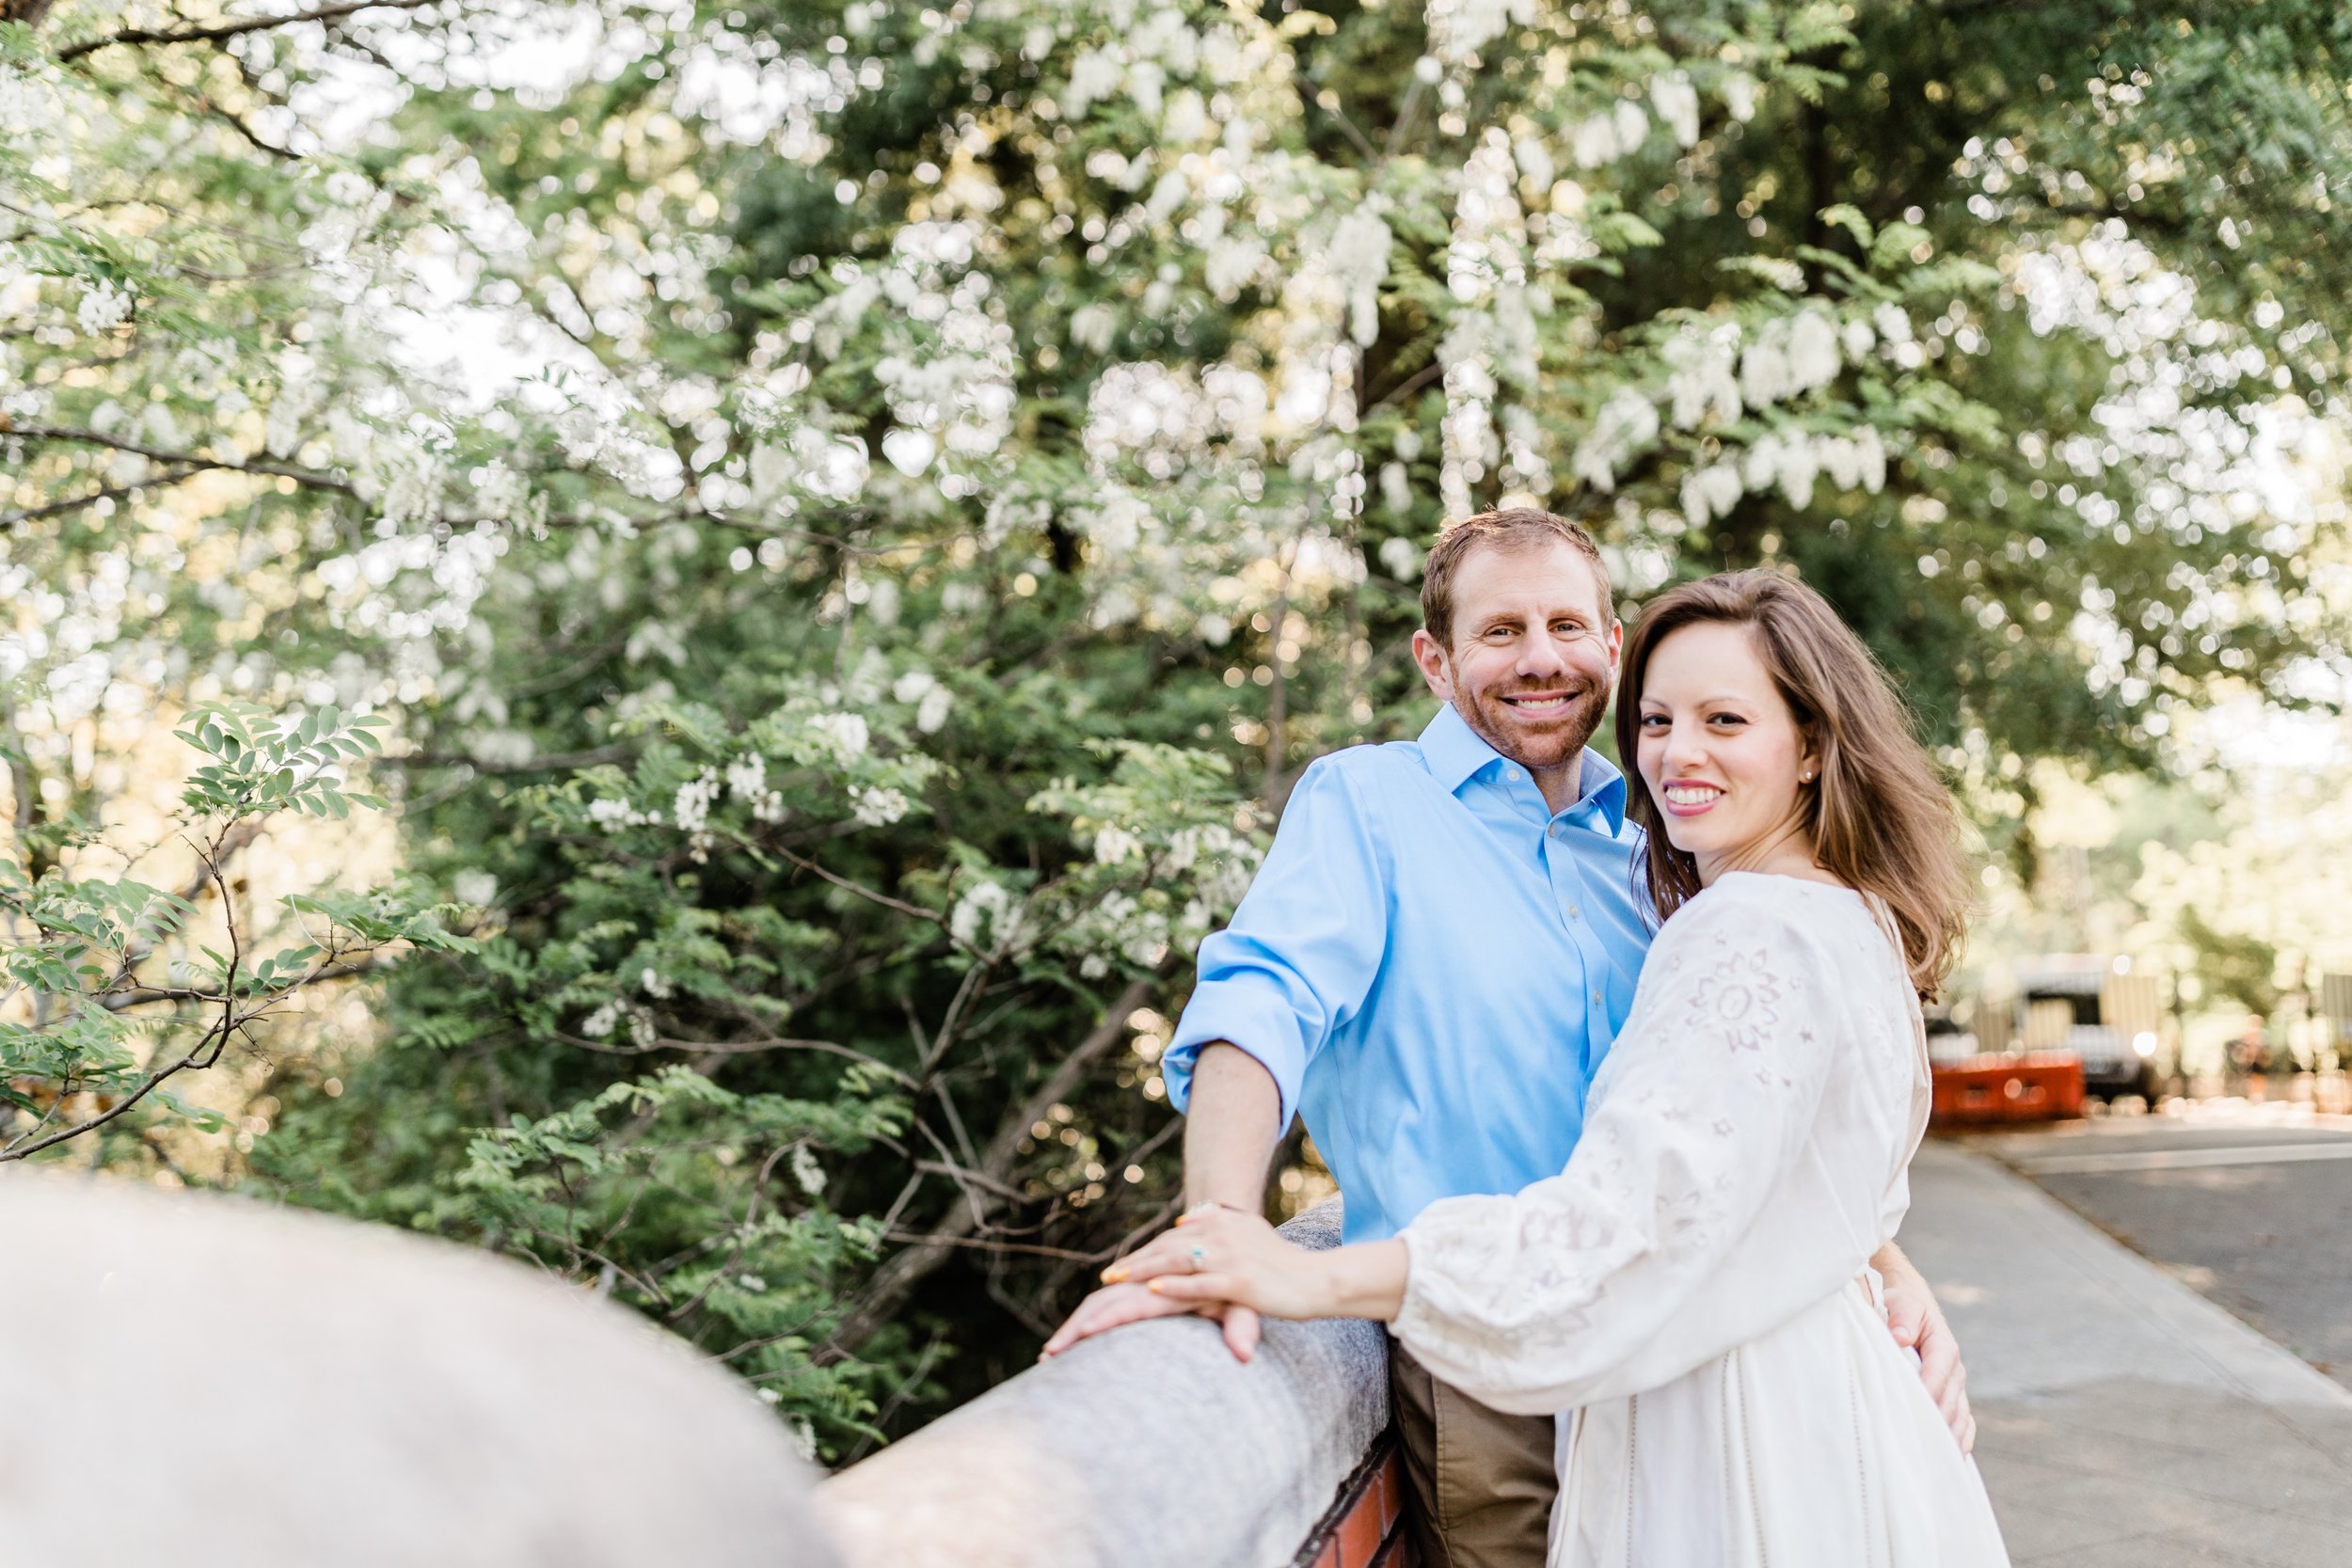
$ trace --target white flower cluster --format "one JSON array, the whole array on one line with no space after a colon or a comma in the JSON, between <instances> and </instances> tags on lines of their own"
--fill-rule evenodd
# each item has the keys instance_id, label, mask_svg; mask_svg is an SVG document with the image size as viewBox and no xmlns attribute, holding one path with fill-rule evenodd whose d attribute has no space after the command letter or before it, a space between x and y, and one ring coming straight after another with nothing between
<instances>
[{"instance_id":1,"label":"white flower cluster","mask_svg":"<svg viewBox=\"0 0 2352 1568\"><path fill-rule=\"evenodd\" d=\"M642 1050L649 1050L659 1042L659 1032L649 1012L642 1007L628 1006L616 1001L608 1001L592 1011L581 1022L581 1034L592 1038L609 1039L626 1019L632 1044Z\"/></svg>"},{"instance_id":2,"label":"white flower cluster","mask_svg":"<svg viewBox=\"0 0 2352 1568\"><path fill-rule=\"evenodd\" d=\"M955 905L949 914L949 932L960 944L1001 956L1011 952L1022 935L1025 922L1025 907L1015 904L1011 892L999 882L985 879L976 883Z\"/></svg>"},{"instance_id":3,"label":"white flower cluster","mask_svg":"<svg viewBox=\"0 0 2352 1568\"><path fill-rule=\"evenodd\" d=\"M135 303L135 296L108 279L86 285L77 308L76 318L83 334L97 335L111 331L128 319Z\"/></svg>"},{"instance_id":4,"label":"white flower cluster","mask_svg":"<svg viewBox=\"0 0 2352 1568\"><path fill-rule=\"evenodd\" d=\"M807 721L807 726L823 739L838 764L846 764L867 752L869 745L869 729L866 719L858 714L835 711L816 714Z\"/></svg>"},{"instance_id":5,"label":"white flower cluster","mask_svg":"<svg viewBox=\"0 0 2352 1568\"><path fill-rule=\"evenodd\" d=\"M1604 493L1614 490L1617 467L1655 439L1660 428L1658 410L1648 398L1629 388L1619 387L1603 405L1571 460L1576 477Z\"/></svg>"},{"instance_id":6,"label":"white flower cluster","mask_svg":"<svg viewBox=\"0 0 2352 1568\"><path fill-rule=\"evenodd\" d=\"M730 798L747 804L755 820L767 823L780 822L787 815L781 794L768 787L766 774L766 758L755 752L747 752L727 764L723 773Z\"/></svg>"},{"instance_id":7,"label":"white flower cluster","mask_svg":"<svg viewBox=\"0 0 2352 1568\"><path fill-rule=\"evenodd\" d=\"M926 735L937 732L945 723L953 705L953 692L928 672L914 669L899 676L891 689L893 697L901 704L912 705L915 707L915 722L918 732Z\"/></svg>"},{"instance_id":8,"label":"white flower cluster","mask_svg":"<svg viewBox=\"0 0 2352 1568\"><path fill-rule=\"evenodd\" d=\"M1792 507L1809 506L1818 478L1825 473L1839 489L1860 488L1874 495L1884 486L1886 450L1875 427L1863 425L1851 436L1807 435L1801 432L1772 432L1759 438L1741 454L1731 455L1687 474L1680 488L1680 504L1692 528L1704 529L1711 519L1727 514L1744 495L1778 489Z\"/></svg>"},{"instance_id":9,"label":"white flower cluster","mask_svg":"<svg viewBox=\"0 0 2352 1568\"><path fill-rule=\"evenodd\" d=\"M1572 155L1580 167L1590 169L1604 166L1638 150L1648 137L1649 119L1638 103L1629 99L1620 99L1607 111L1587 118L1577 125L1571 135Z\"/></svg>"},{"instance_id":10,"label":"white flower cluster","mask_svg":"<svg viewBox=\"0 0 2352 1568\"><path fill-rule=\"evenodd\" d=\"M794 1147L790 1158L790 1164L794 1179L811 1199L821 1199L825 1191L826 1177L813 1151L804 1143Z\"/></svg>"},{"instance_id":11,"label":"white flower cluster","mask_svg":"<svg viewBox=\"0 0 2352 1568\"><path fill-rule=\"evenodd\" d=\"M1512 25L1532 26L1538 13L1534 0L1428 0L1424 14L1432 56L1448 66L1467 64L1485 45L1500 37Z\"/></svg>"},{"instance_id":12,"label":"white flower cluster","mask_svg":"<svg viewBox=\"0 0 2352 1568\"><path fill-rule=\"evenodd\" d=\"M587 814L593 822L609 832L619 828L657 824L661 821L661 813L642 811L627 800L609 798L598 798L588 804Z\"/></svg>"},{"instance_id":13,"label":"white flower cluster","mask_svg":"<svg viewBox=\"0 0 2352 1568\"><path fill-rule=\"evenodd\" d=\"M1447 410L1441 422L1440 503L1447 518L1458 518L1474 511L1473 489L1502 461L1502 446L1492 417L1501 376L1523 385L1534 382L1534 323L1526 292L1526 224L1516 192L1518 166L1511 141L1501 129L1488 128L1462 169L1447 261L1449 291L1464 306L1438 346Z\"/></svg>"},{"instance_id":14,"label":"white flower cluster","mask_svg":"<svg viewBox=\"0 0 2352 1568\"><path fill-rule=\"evenodd\" d=\"M978 252L979 225L967 220L909 223L895 235L892 261L879 275L882 294L903 314L890 331L891 350L874 367L898 426L884 442L884 455L909 478L920 476L943 451L948 460L935 483L951 499L977 494L981 486L969 470L996 453L1009 436L1015 401L1012 331L995 309L991 276L972 265ZM917 332L909 323L930 327L929 334Z\"/></svg>"},{"instance_id":15,"label":"white flower cluster","mask_svg":"<svg viewBox=\"0 0 2352 1568\"><path fill-rule=\"evenodd\" d=\"M1323 261L1346 297L1352 341L1359 347L1370 347L1378 336L1377 291L1389 275L1393 235L1377 201L1368 201L1343 216L1333 230Z\"/></svg>"},{"instance_id":16,"label":"white flower cluster","mask_svg":"<svg viewBox=\"0 0 2352 1568\"><path fill-rule=\"evenodd\" d=\"M1740 393L1750 406L1759 406L1804 394L1835 380L1844 363L1837 325L1825 310L1808 308L1790 317L1779 317L1767 322L1742 352L1740 370Z\"/></svg>"},{"instance_id":17,"label":"white flower cluster","mask_svg":"<svg viewBox=\"0 0 2352 1568\"><path fill-rule=\"evenodd\" d=\"M1093 847L1097 863L1111 865L1121 863L1140 852L1143 847L1140 839L1131 832L1114 824L1104 826L1096 832Z\"/></svg>"},{"instance_id":18,"label":"white flower cluster","mask_svg":"<svg viewBox=\"0 0 2352 1568\"><path fill-rule=\"evenodd\" d=\"M1685 73L1677 71L1661 73L1650 80L1650 94L1652 105L1660 119L1665 122L1680 146L1690 148L1696 144L1700 136L1699 100L1697 90Z\"/></svg>"},{"instance_id":19,"label":"white flower cluster","mask_svg":"<svg viewBox=\"0 0 2352 1568\"><path fill-rule=\"evenodd\" d=\"M673 801L674 821L680 830L691 834L702 835L706 829L709 811L718 797L720 786L716 774L707 770L679 786Z\"/></svg>"},{"instance_id":20,"label":"white flower cluster","mask_svg":"<svg viewBox=\"0 0 2352 1568\"><path fill-rule=\"evenodd\" d=\"M900 791L893 788L855 785L850 791L853 817L862 825L869 827L887 826L903 818L910 808L910 802Z\"/></svg>"}]
</instances>

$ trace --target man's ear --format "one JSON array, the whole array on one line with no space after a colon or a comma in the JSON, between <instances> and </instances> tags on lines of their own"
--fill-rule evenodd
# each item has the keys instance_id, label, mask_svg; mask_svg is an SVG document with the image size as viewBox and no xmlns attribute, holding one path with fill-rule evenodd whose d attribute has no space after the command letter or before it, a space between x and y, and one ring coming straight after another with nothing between
<instances>
[{"instance_id":1,"label":"man's ear","mask_svg":"<svg viewBox=\"0 0 2352 1568\"><path fill-rule=\"evenodd\" d=\"M1454 692L1450 672L1450 660L1435 638L1425 629L1418 629L1412 637L1412 654L1428 688L1439 700L1450 703L1454 700Z\"/></svg>"}]
</instances>

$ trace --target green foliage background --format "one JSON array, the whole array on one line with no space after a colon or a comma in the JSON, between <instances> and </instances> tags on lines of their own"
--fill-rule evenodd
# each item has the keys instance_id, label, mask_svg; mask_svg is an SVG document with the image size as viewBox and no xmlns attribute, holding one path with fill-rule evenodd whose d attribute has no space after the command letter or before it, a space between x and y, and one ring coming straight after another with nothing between
<instances>
[{"instance_id":1,"label":"green foliage background","mask_svg":"<svg viewBox=\"0 0 2352 1568\"><path fill-rule=\"evenodd\" d=\"M16 0L0 7L0 564L17 606L8 722L22 882L106 875L140 723L215 698L388 716L410 938L358 1032L256 1034L246 1088L277 1111L216 1179L503 1251L638 1307L750 1377L833 1460L1014 1371L1110 1251L1168 1212L1176 1145L1152 1067L1200 936L1230 912L1296 770L1330 747L1412 735L1429 710L1407 658L1418 556L1446 516L1510 497L1581 516L1607 541L1628 607L1673 578L1778 561L1824 589L1888 660L2003 862L2030 885L2035 768L2185 770L2182 719L2226 694L2328 702L2343 658L2343 516L2329 461L2343 416L2346 20L2334 5L1457 1L1303 6L1123 0L376 7L324 21ZM176 1146L128 1116L57 1154L150 1166ZM49 1037L7 1050L23 1084L90 1092ZM19 977L27 1030L56 1036L40 974Z\"/></svg>"}]
</instances>

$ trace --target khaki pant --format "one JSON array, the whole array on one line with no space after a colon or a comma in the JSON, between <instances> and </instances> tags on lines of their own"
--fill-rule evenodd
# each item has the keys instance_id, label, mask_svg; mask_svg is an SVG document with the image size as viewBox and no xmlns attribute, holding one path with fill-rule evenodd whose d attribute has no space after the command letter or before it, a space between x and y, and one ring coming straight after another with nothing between
<instances>
[{"instance_id":1,"label":"khaki pant","mask_svg":"<svg viewBox=\"0 0 2352 1568\"><path fill-rule=\"evenodd\" d=\"M1556 1491L1553 1417L1518 1417L1495 1411L1435 1378L1391 1338L1390 1365L1392 1409L1415 1508L1406 1514L1424 1568L1544 1568L1549 1516Z\"/></svg>"}]
</instances>

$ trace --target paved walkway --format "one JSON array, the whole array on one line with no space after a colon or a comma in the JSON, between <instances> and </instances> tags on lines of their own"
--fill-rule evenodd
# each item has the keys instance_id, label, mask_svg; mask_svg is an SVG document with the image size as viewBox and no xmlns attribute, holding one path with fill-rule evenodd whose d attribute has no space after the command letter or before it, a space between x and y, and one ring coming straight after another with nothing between
<instances>
[{"instance_id":1,"label":"paved walkway","mask_svg":"<svg viewBox=\"0 0 2352 1568\"><path fill-rule=\"evenodd\" d=\"M1938 1292L1962 1341L1979 1422L1978 1455L2017 1568L2166 1568L2200 1562L2271 1568L2342 1568L2352 1563L2352 1394L2089 1225L2024 1180L1959 1146L1931 1140L1914 1164L1914 1208L1899 1239Z\"/></svg>"}]
</instances>

